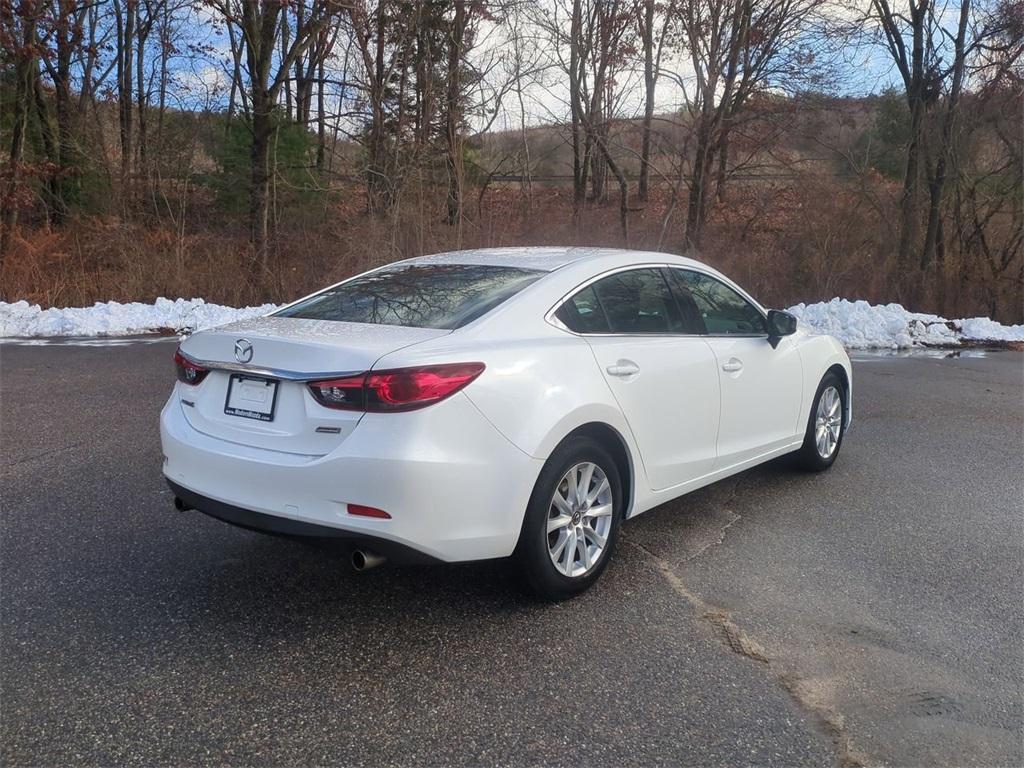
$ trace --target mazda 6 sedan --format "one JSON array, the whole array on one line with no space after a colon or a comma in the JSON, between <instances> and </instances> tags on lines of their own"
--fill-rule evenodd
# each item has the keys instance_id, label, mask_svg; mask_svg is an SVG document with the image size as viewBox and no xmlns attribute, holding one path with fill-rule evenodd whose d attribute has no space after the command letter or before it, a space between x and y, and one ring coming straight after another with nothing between
<instances>
[{"instance_id":1,"label":"mazda 6 sedan","mask_svg":"<svg viewBox=\"0 0 1024 768\"><path fill-rule=\"evenodd\" d=\"M825 470L835 461L851 418L851 364L836 339L806 331L786 311L766 310L730 279L698 261L666 254L591 248L521 248L460 251L400 261L350 278L264 316L193 334L176 351L177 383L160 417L164 470L180 510L193 509L245 528L292 537L341 540L359 571L385 561L462 561L511 557L533 590L548 598L566 598L592 585L610 561L622 521L710 483L787 453L808 470Z\"/></svg>"}]
</instances>

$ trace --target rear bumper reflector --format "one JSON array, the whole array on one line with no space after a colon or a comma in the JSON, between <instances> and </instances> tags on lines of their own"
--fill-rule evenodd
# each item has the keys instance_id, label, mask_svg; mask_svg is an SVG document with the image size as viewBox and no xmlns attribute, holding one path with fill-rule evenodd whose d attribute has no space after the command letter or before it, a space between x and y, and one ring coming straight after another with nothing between
<instances>
[{"instance_id":1,"label":"rear bumper reflector","mask_svg":"<svg viewBox=\"0 0 1024 768\"><path fill-rule=\"evenodd\" d=\"M348 503L347 508L349 514L358 516L381 519L391 519L391 515L383 510L371 507Z\"/></svg>"}]
</instances>

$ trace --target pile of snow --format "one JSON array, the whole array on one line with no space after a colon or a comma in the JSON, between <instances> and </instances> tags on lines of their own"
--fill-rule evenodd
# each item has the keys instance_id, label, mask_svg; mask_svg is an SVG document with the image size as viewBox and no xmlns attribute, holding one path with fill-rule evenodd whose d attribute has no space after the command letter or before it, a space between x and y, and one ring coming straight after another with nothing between
<instances>
[{"instance_id":1,"label":"pile of snow","mask_svg":"<svg viewBox=\"0 0 1024 768\"><path fill-rule=\"evenodd\" d=\"M91 307L42 309L23 301L12 303L0 302L0 337L103 336L115 336L148 333L170 330L177 332L195 331L266 314L277 308L272 304L240 309L208 303L201 299L192 300L159 298L152 304L140 303L98 302Z\"/></svg>"},{"instance_id":2,"label":"pile of snow","mask_svg":"<svg viewBox=\"0 0 1024 768\"><path fill-rule=\"evenodd\" d=\"M160 331L190 332L267 314L278 307L272 304L239 309L207 303L201 299L184 300L159 298L153 304L105 302L86 308L41 308L23 301L12 303L0 302L0 337L111 336L148 333ZM950 321L935 315L908 312L899 304L878 305L836 298L831 301L806 305L800 304L789 309L810 330L835 336L849 349L893 349L923 346L957 346L964 342L1024 342L1024 325L1005 326L984 317Z\"/></svg>"},{"instance_id":3,"label":"pile of snow","mask_svg":"<svg viewBox=\"0 0 1024 768\"><path fill-rule=\"evenodd\" d=\"M964 342L1024 342L1024 325L1005 326L987 318L975 318L950 320L934 315L910 312L898 304L872 305L865 301L851 301L837 298L827 302L797 305L788 309L811 331L833 335L849 349L905 348L923 346L957 346Z\"/></svg>"}]
</instances>

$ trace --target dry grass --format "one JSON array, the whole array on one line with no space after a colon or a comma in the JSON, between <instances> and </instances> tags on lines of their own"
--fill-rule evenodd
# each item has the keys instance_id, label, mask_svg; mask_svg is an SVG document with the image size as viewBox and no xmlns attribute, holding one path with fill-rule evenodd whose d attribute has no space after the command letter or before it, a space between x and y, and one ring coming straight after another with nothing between
<instances>
[{"instance_id":1,"label":"dry grass","mask_svg":"<svg viewBox=\"0 0 1024 768\"><path fill-rule=\"evenodd\" d=\"M72 220L61 231L17 231L0 276L4 300L24 299L47 306L84 306L100 300L151 301L158 296L197 298L233 305L289 300L371 266L424 253L463 248L511 245L627 246L619 228L617 200L586 206L574 216L569 188L536 185L531 199L516 184L488 188L481 201L470 199L461 228L444 224L435 188L407 188L393 215L383 220L365 214L360 189L353 186L312 223L278 225L270 274L261 280L242 228L211 215L181 230L155 219L144 224L97 218ZM834 179L809 175L795 185L732 185L725 201L715 204L701 257L733 276L768 305L781 306L842 296L879 302L906 301L912 277L898 273L891 258L893 242L889 227L862 195L838 188ZM685 200L679 201L667 228L662 223L670 201L669 189L658 189L645 207L633 202L628 247L681 253ZM988 299L983 286L957 283L949 312L960 316L983 313ZM881 187L873 193L884 196L892 192Z\"/></svg>"}]
</instances>

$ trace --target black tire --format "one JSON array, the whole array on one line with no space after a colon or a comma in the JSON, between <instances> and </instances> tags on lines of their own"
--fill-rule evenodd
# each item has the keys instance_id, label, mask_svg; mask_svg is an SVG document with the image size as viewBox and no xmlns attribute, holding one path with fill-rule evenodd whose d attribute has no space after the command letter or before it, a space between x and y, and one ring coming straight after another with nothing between
<instances>
[{"instance_id":1,"label":"black tire","mask_svg":"<svg viewBox=\"0 0 1024 768\"><path fill-rule=\"evenodd\" d=\"M796 464L801 469L812 472L821 472L832 466L840 451L845 434L845 427L847 408L847 393L842 379L835 372L829 372L823 378L818 387L812 402L805 433L804 443L796 455ZM829 456L823 456L819 451L816 438L816 419L819 403L828 388L834 388L838 391L841 405L839 417L839 433L834 449Z\"/></svg>"},{"instance_id":2,"label":"black tire","mask_svg":"<svg viewBox=\"0 0 1024 768\"><path fill-rule=\"evenodd\" d=\"M612 556L618 536L623 507L621 478L614 459L602 445L593 439L583 436L567 439L553 453L543 467L528 504L518 544L513 557L528 588L539 597L548 600L563 600L578 594L590 587L602 574ZM598 559L585 574L571 577L564 574L557 569L549 553L547 526L554 493L567 473L578 464L589 461L603 471L610 487L612 508L610 530Z\"/></svg>"}]
</instances>

